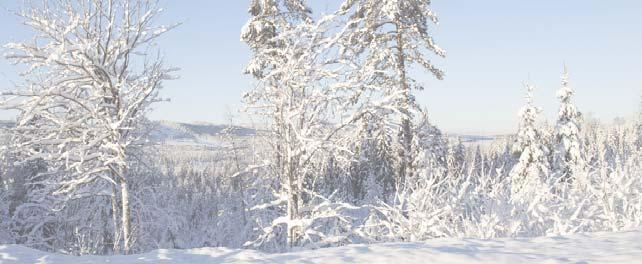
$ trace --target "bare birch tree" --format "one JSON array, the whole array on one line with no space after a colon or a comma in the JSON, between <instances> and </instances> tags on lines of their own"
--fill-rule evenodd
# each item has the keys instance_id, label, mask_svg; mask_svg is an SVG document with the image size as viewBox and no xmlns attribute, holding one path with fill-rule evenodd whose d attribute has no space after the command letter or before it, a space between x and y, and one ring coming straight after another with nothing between
<instances>
[{"instance_id":1,"label":"bare birch tree","mask_svg":"<svg viewBox=\"0 0 642 264\"><path fill-rule=\"evenodd\" d=\"M19 43L11 43L4 46L10 50L6 57L29 68L25 73L26 86L16 91L5 93L4 108L18 109L19 115L14 134L21 136L14 147L20 154L28 159L43 159L50 165L49 171L63 171L67 174L58 182L48 182L55 185L52 195L58 195L64 200L81 194L85 196L103 195L104 188L94 186L106 184L111 187L114 222L120 216L120 226L114 232L122 234L122 249L125 254L130 253L134 243L129 189L128 154L131 149L141 143L140 139L145 135L142 125L150 106L160 100L158 93L164 80L170 79L172 69L165 67L161 58L146 55L153 50L151 45L155 39L173 27L154 26L154 20L161 11L156 0L64 0L48 1L27 2L27 8L18 13L26 25L36 32L33 40ZM116 241L113 249L119 250Z\"/></svg>"}]
</instances>

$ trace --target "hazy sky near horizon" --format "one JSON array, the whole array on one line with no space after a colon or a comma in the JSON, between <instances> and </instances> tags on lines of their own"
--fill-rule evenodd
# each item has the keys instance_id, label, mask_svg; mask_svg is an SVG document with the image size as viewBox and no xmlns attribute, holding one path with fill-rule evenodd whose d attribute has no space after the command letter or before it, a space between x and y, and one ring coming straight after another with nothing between
<instances>
[{"instance_id":1,"label":"hazy sky near horizon","mask_svg":"<svg viewBox=\"0 0 642 264\"><path fill-rule=\"evenodd\" d=\"M557 111L556 91L559 87L561 71L564 63L568 66L572 85L576 90L575 103L581 111L606 121L619 117L631 117L638 110L642 89L642 1L628 0L604 1L591 0L539 1L491 0L433 0L433 8L440 16L440 25L433 28L435 40L448 52L445 60L432 57L434 62L446 72L446 80L438 81L427 73L421 72L414 77L425 85L427 90L416 92L418 101L428 108L432 121L445 131L463 133L509 133L515 130L517 123L516 113L523 104L524 90L522 83L530 80L537 88L534 102L544 110L545 116L552 121ZM158 104L150 116L154 119L192 122L199 121L219 123L227 122L228 113L236 114L242 106L242 94L252 87L253 81L241 72L250 55L248 48L239 40L240 30L248 18L247 11L249 0L193 0L187 1L161 0L166 11L159 22L165 23L182 22L181 26L162 37L158 43L168 63L180 68L180 79L167 82L162 93L164 97L171 98L171 102ZM16 10L20 1L0 0L0 43L30 39L30 32L8 10ZM3 57L0 61L0 89L4 90L21 81L15 69ZM332 12L339 4L339 0L319 1L310 0L313 11L318 14ZM11 113L0 113L2 119L11 118Z\"/></svg>"}]
</instances>

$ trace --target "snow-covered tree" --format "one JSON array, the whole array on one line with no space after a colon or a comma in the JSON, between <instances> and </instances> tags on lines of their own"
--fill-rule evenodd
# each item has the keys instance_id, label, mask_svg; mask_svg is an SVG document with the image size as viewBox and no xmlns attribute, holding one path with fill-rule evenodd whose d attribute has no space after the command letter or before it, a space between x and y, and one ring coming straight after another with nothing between
<instances>
[{"instance_id":1,"label":"snow-covered tree","mask_svg":"<svg viewBox=\"0 0 642 264\"><path fill-rule=\"evenodd\" d=\"M381 119L368 115L361 120L362 126L357 134L358 144L355 150L356 159L355 157L351 171L351 180L353 184L353 195L357 204L373 204L382 201L389 202L395 188L394 169L396 161L392 147L391 127L387 127Z\"/></svg>"},{"instance_id":2,"label":"snow-covered tree","mask_svg":"<svg viewBox=\"0 0 642 264\"><path fill-rule=\"evenodd\" d=\"M301 153L292 153L300 150L299 142L291 142L296 135L292 129L300 127L289 123L294 116L286 112L302 106L300 100L294 105L287 105L305 91L302 82L288 84L285 79L290 76L293 83L299 75L292 75L285 69L286 65L291 67L312 55L304 52L310 45L308 37L304 41L297 41L293 32L299 23L311 23L309 16L310 11L301 0L285 1L254 0L250 4L249 12L251 17L241 31L241 40L249 45L254 54L246 68L246 72L263 84L256 90L252 91L245 96L251 107L256 106L259 114L265 116L271 123L273 136L273 147L275 151L275 156L273 164L275 175L282 180L287 202L287 214L290 220L298 219L302 185L303 181L297 167ZM287 227L289 244L294 244L294 227Z\"/></svg>"},{"instance_id":3,"label":"snow-covered tree","mask_svg":"<svg viewBox=\"0 0 642 264\"><path fill-rule=\"evenodd\" d=\"M253 52L245 72L257 81L245 97L248 111L266 125L255 127L256 136L242 136L233 124L213 135L187 135L215 139L219 144L169 144L143 141L152 124L144 116L150 105L159 100L157 92L170 74L159 59L144 55L155 38L170 28L154 27L152 21L159 11L152 0L41 0L20 14L37 33L34 41L10 44L8 58L28 68L24 88L3 94L2 109L18 109L17 124L0 137L0 243L15 243L70 254L108 254L166 248L223 247L251 247L275 252L298 247L314 248L387 241L422 241L438 237L470 237L481 238L552 235L639 228L642 224L642 130L641 122L621 119L609 125L588 118L579 130L580 117L571 100L573 94L565 71L558 96L562 104L556 126L537 123L539 109L533 105L533 87L528 85L527 103L519 113L519 132L514 136L500 137L493 144L452 141L428 120L428 111L414 103L413 89L421 87L409 76L419 67L440 78L444 75L427 60L428 54L445 55L431 40L428 28L436 20L427 0L345 0L338 13L316 18L301 0L251 0L250 17L240 36ZM171 129L187 134L198 125L174 124ZM582 179L582 184L556 184L565 178Z\"/></svg>"},{"instance_id":4,"label":"snow-covered tree","mask_svg":"<svg viewBox=\"0 0 642 264\"><path fill-rule=\"evenodd\" d=\"M533 105L533 86L527 83L526 105L519 111L519 118L520 118L516 141L513 146L513 151L519 156L519 160L512 169L510 173L511 189L514 196L518 199L528 199L531 192L542 191L539 189L546 180L550 171L550 166L548 160L549 149L542 143L542 134L537 125L537 120L540 109Z\"/></svg>"},{"instance_id":5,"label":"snow-covered tree","mask_svg":"<svg viewBox=\"0 0 642 264\"><path fill-rule=\"evenodd\" d=\"M412 90L423 88L409 76L410 70L415 66L427 70L440 80L443 76L443 72L432 64L428 56L430 52L442 57L446 54L432 39L429 27L432 23L437 23L437 17L430 8L430 0L411 0L407 1L393 0L345 0L338 13L347 16L346 26L341 33L343 46L342 54L348 54L352 59L353 63L361 67L350 77L362 82L361 90L373 92L374 96L391 97L392 106L395 110L394 115L386 117L387 122L396 124L400 129L397 151L399 156L398 173L399 181L404 182L403 178L413 173L412 163L413 121L413 113L420 111L415 102ZM393 118L400 118L399 122L394 122Z\"/></svg>"},{"instance_id":6,"label":"snow-covered tree","mask_svg":"<svg viewBox=\"0 0 642 264\"><path fill-rule=\"evenodd\" d=\"M120 223L113 237L122 237L124 254L131 253L134 240L130 204L129 183L133 175L128 172L128 156L132 149L140 145L146 133L143 125L151 105L160 100L158 94L164 80L170 79L171 69L165 67L161 59L146 54L154 48L149 44L172 27L154 26L154 20L162 11L155 0L62 0L35 2L17 14L37 33L32 41L8 44L4 46L12 51L5 56L16 63L27 66L25 88L3 94L8 97L3 106L19 110L19 115L14 132L16 136L13 148L22 157L27 160L41 159L47 163L49 173L64 173L58 178L45 177L41 180L54 186L52 195L56 195L59 203L65 204L72 200L96 196L112 196L112 215L120 215ZM115 250L119 247L115 240Z\"/></svg>"},{"instance_id":7,"label":"snow-covered tree","mask_svg":"<svg viewBox=\"0 0 642 264\"><path fill-rule=\"evenodd\" d=\"M640 109L638 112L638 117L636 129L637 134L637 138L636 145L638 146L638 150L642 156L642 97L640 97Z\"/></svg>"},{"instance_id":8,"label":"snow-covered tree","mask_svg":"<svg viewBox=\"0 0 642 264\"><path fill-rule=\"evenodd\" d=\"M11 223L12 225L10 204L17 199L15 194L21 189L16 186L15 178L15 174L13 175L7 174L10 170L10 162L8 162L8 158L6 152L6 147L0 147L0 243L4 243L7 244L15 242L11 233Z\"/></svg>"},{"instance_id":9,"label":"snow-covered tree","mask_svg":"<svg viewBox=\"0 0 642 264\"><path fill-rule=\"evenodd\" d=\"M447 151L446 156L446 163L447 173L450 175L460 175L465 172L463 171L466 157L465 147L459 137L453 142L449 142Z\"/></svg>"},{"instance_id":10,"label":"snow-covered tree","mask_svg":"<svg viewBox=\"0 0 642 264\"><path fill-rule=\"evenodd\" d=\"M413 129L414 133L413 142L413 149L417 153L413 154L412 166L419 169L431 168L436 169L442 172L447 170L447 160L448 142L439 128L432 124L428 118L427 111L423 110L420 114L420 118L419 121Z\"/></svg>"},{"instance_id":11,"label":"snow-covered tree","mask_svg":"<svg viewBox=\"0 0 642 264\"><path fill-rule=\"evenodd\" d=\"M569 85L568 72L565 66L562 76L562 85L560 89L557 93L557 96L560 101L560 105L557 122L555 129L553 167L555 177L559 177L564 182L575 180L574 178L580 175L579 171L583 170L584 160L582 156L581 143L580 137L581 115L573 103L572 98L574 91Z\"/></svg>"},{"instance_id":12,"label":"snow-covered tree","mask_svg":"<svg viewBox=\"0 0 642 264\"><path fill-rule=\"evenodd\" d=\"M286 226L288 247L296 247L309 240L304 238L309 235L307 223L313 220L315 214L307 209L311 207L310 202L319 201L324 199L314 199L319 195L314 188L314 182L321 177L320 172L325 171L327 153L335 153L344 147L334 139L344 134L342 131L354 125L367 112L363 111L352 111L346 97L348 93L343 91L350 87L337 78L345 71L339 64L337 59L331 56L337 39L329 37L332 16L320 18L317 22L309 18L309 11L303 4L295 5L282 1L253 1L250 8L251 18L244 28L241 37L253 50L253 56L245 71L250 74L259 82L257 86L245 95L248 110L255 115L265 117L269 125L267 138L272 147L276 157L267 160L274 174L280 181L280 187L275 195L278 199L269 205L285 205L285 216L275 219L267 229L267 237L276 230L284 230L276 226ZM261 30L266 24L270 25L268 31Z\"/></svg>"},{"instance_id":13,"label":"snow-covered tree","mask_svg":"<svg viewBox=\"0 0 642 264\"><path fill-rule=\"evenodd\" d=\"M261 80L265 78L265 75L275 67L278 67L277 61L268 55L276 57L283 56L276 54L269 54L269 50L277 50L288 44L283 42L278 37L284 32L290 30L298 24L311 22L309 16L311 12L302 0L252 0L248 11L251 16L247 23L243 27L241 33L241 40L247 44L257 56L252 57L245 70L245 74L250 74L254 77Z\"/></svg>"}]
</instances>

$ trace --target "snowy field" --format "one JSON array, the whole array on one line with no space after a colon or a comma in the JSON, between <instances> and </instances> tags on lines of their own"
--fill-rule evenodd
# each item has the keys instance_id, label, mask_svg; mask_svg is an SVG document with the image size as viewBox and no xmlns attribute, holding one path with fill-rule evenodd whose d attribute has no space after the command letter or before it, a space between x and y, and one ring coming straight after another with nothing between
<instances>
[{"instance_id":1,"label":"snowy field","mask_svg":"<svg viewBox=\"0 0 642 264\"><path fill-rule=\"evenodd\" d=\"M126 256L87 256L77 257L46 253L14 245L0 246L0 263L63 263L67 264L86 263L259 263L401 263L575 263L642 263L642 231L630 231L632 232L580 234L564 237L545 237L526 239L501 239L489 240L467 239L435 239L425 243L397 243L366 245L351 245L342 247L278 254L267 254L251 250L237 250L221 248L207 248L184 250L156 250L145 254Z\"/></svg>"}]
</instances>

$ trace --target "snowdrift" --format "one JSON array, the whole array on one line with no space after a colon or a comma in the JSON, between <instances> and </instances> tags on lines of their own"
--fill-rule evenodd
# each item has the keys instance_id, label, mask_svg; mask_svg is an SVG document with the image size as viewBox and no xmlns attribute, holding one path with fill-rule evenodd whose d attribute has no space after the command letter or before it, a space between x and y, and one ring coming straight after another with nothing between
<instances>
[{"instance_id":1,"label":"snowdrift","mask_svg":"<svg viewBox=\"0 0 642 264\"><path fill-rule=\"evenodd\" d=\"M252 250L244 250L220 248L204 248L184 250L162 249L143 254L126 256L85 256L77 257L43 252L16 245L0 245L0 263L63 263L67 264L88 263L188 263L192 264L205 263L364 263L372 264L379 263L446 263L450 264L463 263L642 263L642 231L629 231L631 232L578 234L564 237L551 237L483 240L475 239L436 239L423 243L393 243L366 245L352 245L335 248L328 248L311 251L302 251L280 254L267 254Z\"/></svg>"}]
</instances>

